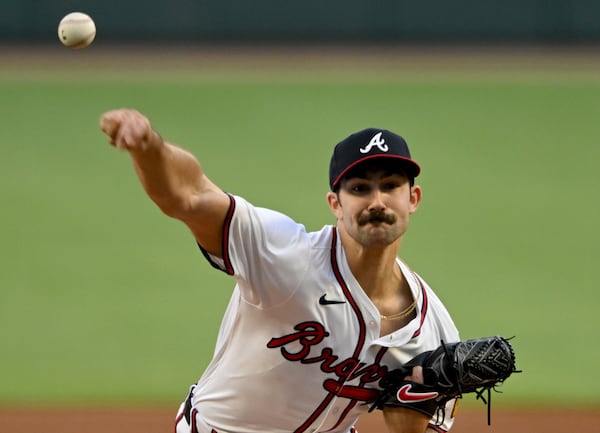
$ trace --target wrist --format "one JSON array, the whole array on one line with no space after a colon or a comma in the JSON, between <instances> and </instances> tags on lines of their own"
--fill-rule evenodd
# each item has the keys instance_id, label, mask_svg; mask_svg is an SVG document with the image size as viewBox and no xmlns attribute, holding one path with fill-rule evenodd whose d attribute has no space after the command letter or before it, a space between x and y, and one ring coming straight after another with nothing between
<instances>
[{"instance_id":1,"label":"wrist","mask_svg":"<svg viewBox=\"0 0 600 433\"><path fill-rule=\"evenodd\" d=\"M150 148L158 149L164 145L164 141L162 137L156 130L152 128L151 131L149 141Z\"/></svg>"},{"instance_id":2,"label":"wrist","mask_svg":"<svg viewBox=\"0 0 600 433\"><path fill-rule=\"evenodd\" d=\"M161 152L164 147L164 141L161 136L157 131L152 128L149 128L145 135L139 140L135 146L128 147L127 150L134 158L144 158L151 157L151 155L155 155Z\"/></svg>"}]
</instances>

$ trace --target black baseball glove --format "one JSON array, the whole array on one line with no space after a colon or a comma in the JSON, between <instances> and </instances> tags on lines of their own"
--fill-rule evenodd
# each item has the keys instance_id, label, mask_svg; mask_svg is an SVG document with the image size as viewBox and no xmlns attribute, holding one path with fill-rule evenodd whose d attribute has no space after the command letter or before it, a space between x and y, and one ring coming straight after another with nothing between
<instances>
[{"instance_id":1,"label":"black baseball glove","mask_svg":"<svg viewBox=\"0 0 600 433\"><path fill-rule=\"evenodd\" d=\"M505 381L512 373L516 372L514 351L508 340L501 337L495 336L450 343L443 343L436 350L424 352L411 360L401 368L389 372L380 381L382 391L369 410L382 409L387 406L408 408L419 411L431 417L437 414L443 421L445 405L449 400L459 397L466 393L474 393L488 405L488 425L490 414L490 390ZM411 376L414 366L423 366L423 383L406 380L406 376ZM488 394L487 401L483 395L486 390Z\"/></svg>"}]
</instances>

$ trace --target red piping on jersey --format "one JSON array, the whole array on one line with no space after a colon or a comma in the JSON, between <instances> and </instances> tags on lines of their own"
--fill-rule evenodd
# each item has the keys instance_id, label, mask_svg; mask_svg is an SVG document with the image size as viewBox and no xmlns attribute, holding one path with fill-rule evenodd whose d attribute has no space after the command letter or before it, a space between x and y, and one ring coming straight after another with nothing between
<instances>
[{"instance_id":1,"label":"red piping on jersey","mask_svg":"<svg viewBox=\"0 0 600 433\"><path fill-rule=\"evenodd\" d=\"M357 317L360 330L359 333L359 338L353 354L353 358L357 358L361 352L365 343L366 337L366 325L362 314L356 302L353 298L348 287L341 274L338 266L336 253L337 239L337 229L332 226L332 237L330 258L333 271L337 281L340 285L345 296L355 313Z\"/></svg>"},{"instance_id":2,"label":"red piping on jersey","mask_svg":"<svg viewBox=\"0 0 600 433\"><path fill-rule=\"evenodd\" d=\"M337 234L337 230L334 226L332 229L332 241L330 257L333 270L337 280L340 285L345 296L348 300L356 314L360 328L359 337L359 341L352 356L357 359L365 343L366 335L366 325L361 311L352 296L349 289L340 272L337 260L337 242L338 238ZM356 404L357 400L351 400L339 417L338 420L330 430L337 428L343 420ZM343 397L343 391L344 387L342 387L336 395ZM368 395L370 400L372 391L365 389L365 395ZM327 388L328 380L323 384ZM353 387L355 392L358 392L357 387ZM336 382L332 380L328 382Z\"/></svg>"},{"instance_id":3,"label":"red piping on jersey","mask_svg":"<svg viewBox=\"0 0 600 433\"><path fill-rule=\"evenodd\" d=\"M356 405L357 401L353 400L348 405L341 414L338 422L332 429L337 427L341 422L347 415ZM381 347L374 359L374 363L379 365L383 357L388 350L388 347ZM365 393L363 397L365 401L374 400L378 395L377 391L365 389L364 391ZM344 387L336 394L343 397ZM353 396L358 392L358 387L354 387ZM327 388L328 383L327 382L323 384ZM338 382L332 381L332 382L336 383Z\"/></svg>"},{"instance_id":4,"label":"red piping on jersey","mask_svg":"<svg viewBox=\"0 0 600 433\"><path fill-rule=\"evenodd\" d=\"M356 400L352 400L344 410L340 416L338 421L333 428L329 430L331 430L338 427L341 422L354 407L354 405L355 407L357 402Z\"/></svg>"},{"instance_id":5,"label":"red piping on jersey","mask_svg":"<svg viewBox=\"0 0 600 433\"><path fill-rule=\"evenodd\" d=\"M420 322L419 327L415 332L412 337L413 338L414 338L420 335L421 331L421 329L423 325L428 308L428 299L424 284L423 283L419 277L415 275L419 284L421 288L421 291L423 295L423 300L421 310Z\"/></svg>"},{"instance_id":6,"label":"red piping on jersey","mask_svg":"<svg viewBox=\"0 0 600 433\"><path fill-rule=\"evenodd\" d=\"M357 360L363 348L366 338L366 327L363 316L356 302L353 298L347 285L341 275L337 261L337 246L338 238L336 228L332 226L332 235L330 253L330 262L336 279L341 287L345 297L355 313L359 324L359 337L352 356ZM317 408L303 424L294 431L294 433L300 433L305 431L320 415L330 403L337 394L331 391ZM344 384L332 380L326 381L333 390L334 386L337 390ZM341 423L348 411L347 408L342 414L333 428L335 428ZM351 407L357 403L354 401L350 401L349 406Z\"/></svg>"},{"instance_id":7,"label":"red piping on jersey","mask_svg":"<svg viewBox=\"0 0 600 433\"><path fill-rule=\"evenodd\" d=\"M197 423L196 419L198 414L198 410L194 408L192 411L191 416L191 424L190 429L191 427L191 433L198 433L197 424ZM217 430L213 429L211 429L211 433L218 433Z\"/></svg>"},{"instance_id":8,"label":"red piping on jersey","mask_svg":"<svg viewBox=\"0 0 600 433\"><path fill-rule=\"evenodd\" d=\"M337 428L341 422L356 405L358 400L351 400L349 403L339 416L338 421L330 430ZM330 386L335 385L335 392L337 396L345 397L344 390L346 387L342 386L341 389L336 381L330 379L325 381L324 386L327 389L331 391ZM364 388L362 398L365 401L370 401L375 399L379 395L378 391ZM388 348L386 347L381 347L374 359L374 363L379 365ZM353 392L347 397L353 399L361 393L358 386L353 386ZM353 429L350 431L356 433L356 430Z\"/></svg>"},{"instance_id":9,"label":"red piping on jersey","mask_svg":"<svg viewBox=\"0 0 600 433\"><path fill-rule=\"evenodd\" d=\"M198 433L196 419L198 412L198 411L195 407L192 411L191 416L191 433Z\"/></svg>"},{"instance_id":10,"label":"red piping on jersey","mask_svg":"<svg viewBox=\"0 0 600 433\"><path fill-rule=\"evenodd\" d=\"M438 433L447 433L447 430L442 429L441 427L430 423L428 426L428 428L434 430Z\"/></svg>"},{"instance_id":11,"label":"red piping on jersey","mask_svg":"<svg viewBox=\"0 0 600 433\"><path fill-rule=\"evenodd\" d=\"M174 427L174 433L177 433L177 426L181 420L184 416L184 414L185 410L182 410L180 414L176 417Z\"/></svg>"},{"instance_id":12,"label":"red piping on jersey","mask_svg":"<svg viewBox=\"0 0 600 433\"><path fill-rule=\"evenodd\" d=\"M234 197L229 194L227 194L230 200L230 205L224 220L222 244L223 268L213 260L210 254L206 251L202 245L198 244L200 250L211 266L230 275L234 275L234 269L229 254L229 235L232 218L235 210L236 205Z\"/></svg>"},{"instance_id":13,"label":"red piping on jersey","mask_svg":"<svg viewBox=\"0 0 600 433\"><path fill-rule=\"evenodd\" d=\"M227 194L230 200L230 205L224 221L223 235L222 240L222 251L224 264L225 268L225 272L229 275L234 275L234 270L230 260L229 251L229 235L232 218L235 210L236 205L234 197L230 194Z\"/></svg>"},{"instance_id":14,"label":"red piping on jersey","mask_svg":"<svg viewBox=\"0 0 600 433\"><path fill-rule=\"evenodd\" d=\"M379 364L384 356L388 349L388 347L381 347L374 360L375 362L375 363Z\"/></svg>"}]
</instances>

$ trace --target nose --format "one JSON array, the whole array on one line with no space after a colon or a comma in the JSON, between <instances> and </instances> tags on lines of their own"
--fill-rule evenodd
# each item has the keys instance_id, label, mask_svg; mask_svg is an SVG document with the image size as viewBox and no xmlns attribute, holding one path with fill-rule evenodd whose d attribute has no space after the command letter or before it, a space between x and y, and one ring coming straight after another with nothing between
<instances>
[{"instance_id":1,"label":"nose","mask_svg":"<svg viewBox=\"0 0 600 433\"><path fill-rule=\"evenodd\" d=\"M374 188L371 194L368 210L370 212L376 212L385 210L386 206L383 198L383 194L380 189Z\"/></svg>"}]
</instances>

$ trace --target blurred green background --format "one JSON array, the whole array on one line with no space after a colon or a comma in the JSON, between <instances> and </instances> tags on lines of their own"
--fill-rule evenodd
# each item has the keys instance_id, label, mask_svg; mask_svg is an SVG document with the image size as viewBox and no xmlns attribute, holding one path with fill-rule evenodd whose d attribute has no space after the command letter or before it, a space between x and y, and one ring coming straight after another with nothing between
<instances>
[{"instance_id":1,"label":"blurred green background","mask_svg":"<svg viewBox=\"0 0 600 433\"><path fill-rule=\"evenodd\" d=\"M548 52L519 54L438 50L294 53L283 50L256 53L187 51L165 56L156 50L67 52L60 47L30 53L6 52L0 71L1 214L0 287L0 405L116 404L177 404L210 360L218 326L234 281L208 266L184 225L162 215L142 191L126 154L111 148L97 126L100 113L116 107L134 107L147 114L164 137L191 150L200 159L210 177L224 189L243 196L256 204L281 210L313 230L334 222L326 205L328 159L333 145L352 132L370 126L390 129L404 135L423 170L424 202L414 219L400 255L427 280L449 308L464 338L492 335L514 336L518 367L525 372L508 380L494 405L600 405L600 376L593 368L600 358L597 340L600 326L594 318L600 299L592 276L600 256L598 223L600 79L598 57L592 53Z\"/></svg>"}]
</instances>

